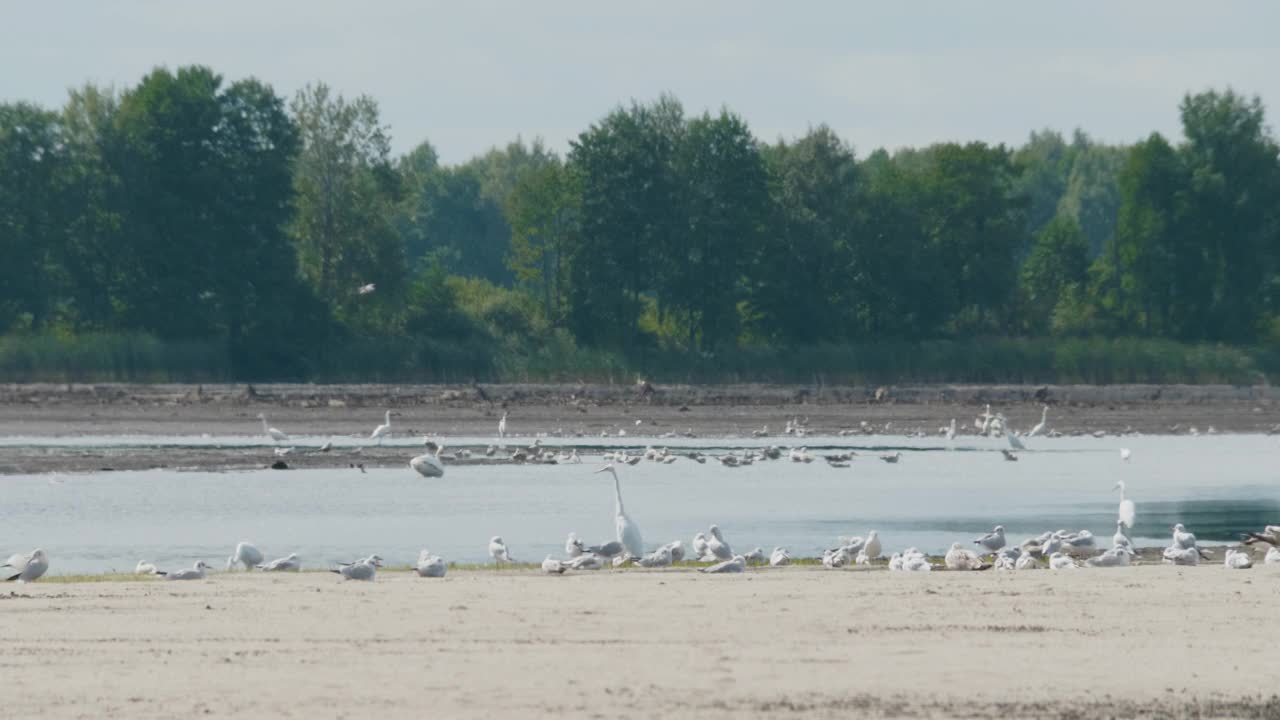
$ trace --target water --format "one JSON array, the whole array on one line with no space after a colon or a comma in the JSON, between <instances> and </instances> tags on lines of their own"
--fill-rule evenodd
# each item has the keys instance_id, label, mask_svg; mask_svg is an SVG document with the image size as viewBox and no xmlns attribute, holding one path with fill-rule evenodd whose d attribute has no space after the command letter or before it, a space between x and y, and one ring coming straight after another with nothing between
<instances>
[{"instance_id":1,"label":"water","mask_svg":"<svg viewBox=\"0 0 1280 720\"><path fill-rule=\"evenodd\" d=\"M1164 545L1170 524L1182 521L1203 540L1229 540L1238 532L1280 522L1280 486L1274 475L1277 440L1263 436L1231 436L1038 439L1018 463L1005 462L995 451L1003 442L967 439L948 451L939 439L865 438L806 438L810 448L857 448L866 453L847 470L777 461L737 469L682 460L667 466L648 462L620 469L626 506L650 546L690 537L711 523L719 524L736 550L787 545L795 555L816 555L840 536L879 530L887 552L913 545L934 553L1003 524L1012 542L1053 529L1090 529L1105 544L1113 533L1118 495L1111 487L1123 478L1137 506L1136 539L1140 545ZM451 467L444 479L423 479L409 469L262 471L214 473L158 471L0 477L0 556L39 545L52 554L52 573L130 571L139 559L150 559L164 567L187 566L198 559L223 562L239 539L253 540L272 558L296 551L311 568L376 552L395 564L409 563L424 546L454 562L484 562L489 536L503 535L517 560L539 561L546 553L560 554L568 530L591 542L613 538L613 487L608 474L592 474L597 464ZM771 442L627 439L628 443L702 447L757 445ZM112 446L182 444L175 438L114 438ZM881 463L874 453L902 447L900 464ZM1133 449L1133 461L1122 464L1117 450L1122 445ZM58 438L58 447L82 447L78 444ZM31 437L16 445L51 441Z\"/></svg>"}]
</instances>

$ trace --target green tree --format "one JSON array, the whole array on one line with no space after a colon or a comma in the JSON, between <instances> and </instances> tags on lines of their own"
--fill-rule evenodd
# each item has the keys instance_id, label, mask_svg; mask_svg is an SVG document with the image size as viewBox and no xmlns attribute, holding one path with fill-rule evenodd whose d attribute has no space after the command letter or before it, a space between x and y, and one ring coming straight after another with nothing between
<instances>
[{"instance_id":1,"label":"green tree","mask_svg":"<svg viewBox=\"0 0 1280 720\"><path fill-rule=\"evenodd\" d=\"M579 194L574 184L574 177L564 165L557 163L548 163L521 176L508 198L505 214L511 227L511 250L508 263L518 282L541 300L545 315L553 325L563 326L568 290L568 256L579 224L578 209Z\"/></svg>"},{"instance_id":2,"label":"green tree","mask_svg":"<svg viewBox=\"0 0 1280 720\"><path fill-rule=\"evenodd\" d=\"M1059 216L1048 223L1037 236L1031 251L1020 272L1021 285L1027 305L1027 328L1036 335L1050 332L1055 311L1069 293L1079 293L1086 283L1089 264L1089 250L1087 241L1079 226L1070 218Z\"/></svg>"}]
</instances>

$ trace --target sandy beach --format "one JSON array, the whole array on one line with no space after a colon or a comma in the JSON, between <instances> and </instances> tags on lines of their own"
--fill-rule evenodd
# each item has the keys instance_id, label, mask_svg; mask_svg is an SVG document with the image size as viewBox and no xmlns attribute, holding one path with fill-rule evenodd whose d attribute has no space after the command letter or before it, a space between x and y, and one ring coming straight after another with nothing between
<instances>
[{"instance_id":1,"label":"sandy beach","mask_svg":"<svg viewBox=\"0 0 1280 720\"><path fill-rule=\"evenodd\" d=\"M391 409L395 437L495 437L498 420L505 411L513 441L543 435L571 443L576 438L599 444L625 430L629 438L690 434L702 438L748 437L766 425L784 446L791 440L779 433L787 419L804 418L811 434L935 435L955 417L961 434L974 433L973 420L988 404L1007 415L1013 428L1027 429L1039 421L1043 405L1050 406L1049 428L1064 434L1186 434L1194 432L1274 433L1280 430L1280 392L1270 387L1200 386L815 386L779 385L663 386L560 384L556 385L60 385L0 385L0 435L77 437L92 436L260 436L259 412L267 414L272 424L296 436L365 438ZM265 467L274 457L260 449L203 447L51 449L19 446L0 449L0 474L169 468L222 469ZM292 468L343 467L358 461L370 467L398 467L406 463L406 450L369 445L359 457L298 452L287 460Z\"/></svg>"},{"instance_id":2,"label":"sandy beach","mask_svg":"<svg viewBox=\"0 0 1280 720\"><path fill-rule=\"evenodd\" d=\"M343 582L330 573L213 575L206 581L170 583L155 580L8 585L0 596L1 659L9 716L50 718L149 717L329 718L383 717L833 718L837 717L1274 718L1280 711L1269 663L1280 635L1273 620L1280 567L1228 572L1217 565L1192 568L1149 566L1112 570L908 574L804 567L752 570L742 575L707 576L688 569L608 571L552 578L533 571L453 571L446 580L424 580L405 572L383 572L374 583Z\"/></svg>"}]
</instances>

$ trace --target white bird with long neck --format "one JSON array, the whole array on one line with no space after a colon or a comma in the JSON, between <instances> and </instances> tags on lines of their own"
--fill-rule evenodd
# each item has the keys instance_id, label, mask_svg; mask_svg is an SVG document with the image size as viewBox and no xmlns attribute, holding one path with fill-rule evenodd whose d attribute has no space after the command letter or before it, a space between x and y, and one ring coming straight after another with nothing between
<instances>
[{"instance_id":1,"label":"white bird with long neck","mask_svg":"<svg viewBox=\"0 0 1280 720\"><path fill-rule=\"evenodd\" d=\"M504 439L505 437L507 425L507 413L504 411L498 424L498 435L499 439Z\"/></svg>"},{"instance_id":2,"label":"white bird with long neck","mask_svg":"<svg viewBox=\"0 0 1280 720\"><path fill-rule=\"evenodd\" d=\"M1119 490L1120 494L1120 500L1118 508L1118 519L1128 530L1133 528L1136 515L1136 510L1134 502L1125 497L1126 487L1125 482L1122 480L1116 483L1114 490Z\"/></svg>"},{"instance_id":3,"label":"white bird with long neck","mask_svg":"<svg viewBox=\"0 0 1280 720\"><path fill-rule=\"evenodd\" d=\"M413 458L409 462L410 467L424 477L442 477L445 471L444 464L439 457L442 447L431 441L426 441L427 453Z\"/></svg>"},{"instance_id":4,"label":"white bird with long neck","mask_svg":"<svg viewBox=\"0 0 1280 720\"><path fill-rule=\"evenodd\" d=\"M1044 430L1047 422L1047 412L1049 408L1045 405L1042 411L1042 417L1039 423L1032 428L1026 435L1027 438L1034 437Z\"/></svg>"},{"instance_id":5,"label":"white bird with long neck","mask_svg":"<svg viewBox=\"0 0 1280 720\"><path fill-rule=\"evenodd\" d=\"M257 417L261 420L264 430L264 434L268 435L275 443L288 442L290 438L287 434L273 427L270 427L264 414L259 413Z\"/></svg>"},{"instance_id":6,"label":"white bird with long neck","mask_svg":"<svg viewBox=\"0 0 1280 720\"><path fill-rule=\"evenodd\" d=\"M384 419L384 424L379 425L372 431L369 440L377 440L380 446L384 437L390 434L392 425L391 422L391 411L387 409Z\"/></svg>"},{"instance_id":7,"label":"white bird with long neck","mask_svg":"<svg viewBox=\"0 0 1280 720\"><path fill-rule=\"evenodd\" d=\"M613 465L607 465L599 469L595 473L609 472L613 477L615 484L615 518L617 539L622 545L626 552L635 557L641 557L645 555L641 531L636 523L625 513L620 487L620 480Z\"/></svg>"}]
</instances>

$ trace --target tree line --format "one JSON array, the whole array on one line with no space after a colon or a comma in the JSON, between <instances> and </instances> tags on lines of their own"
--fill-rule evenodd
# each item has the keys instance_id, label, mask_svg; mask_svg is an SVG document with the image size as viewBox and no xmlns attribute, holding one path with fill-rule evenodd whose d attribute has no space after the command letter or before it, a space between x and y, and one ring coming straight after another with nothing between
<instances>
[{"instance_id":1,"label":"tree line","mask_svg":"<svg viewBox=\"0 0 1280 720\"><path fill-rule=\"evenodd\" d=\"M397 158L373 98L343 96L319 82L286 99L255 78L229 82L206 66L156 70L124 90L89 85L75 89L60 110L11 101L0 107L0 333L11 338L137 332L161 342L211 341L225 348L238 376L308 377L320 356L359 367L361 362L492 364L493 358L601 350L632 359L662 352L710 359L751 351L994 338L1134 338L1260 347L1280 338L1280 155L1260 101L1225 89L1186 95L1180 106L1183 138L1152 135L1131 145L1105 145L1083 133L1036 132L1019 148L972 141L858 155L848 141L821 124L794 138L764 141L731 109L690 115L673 95L618 106L577 135L565 156L520 138L460 165L442 165L429 141Z\"/></svg>"}]
</instances>

